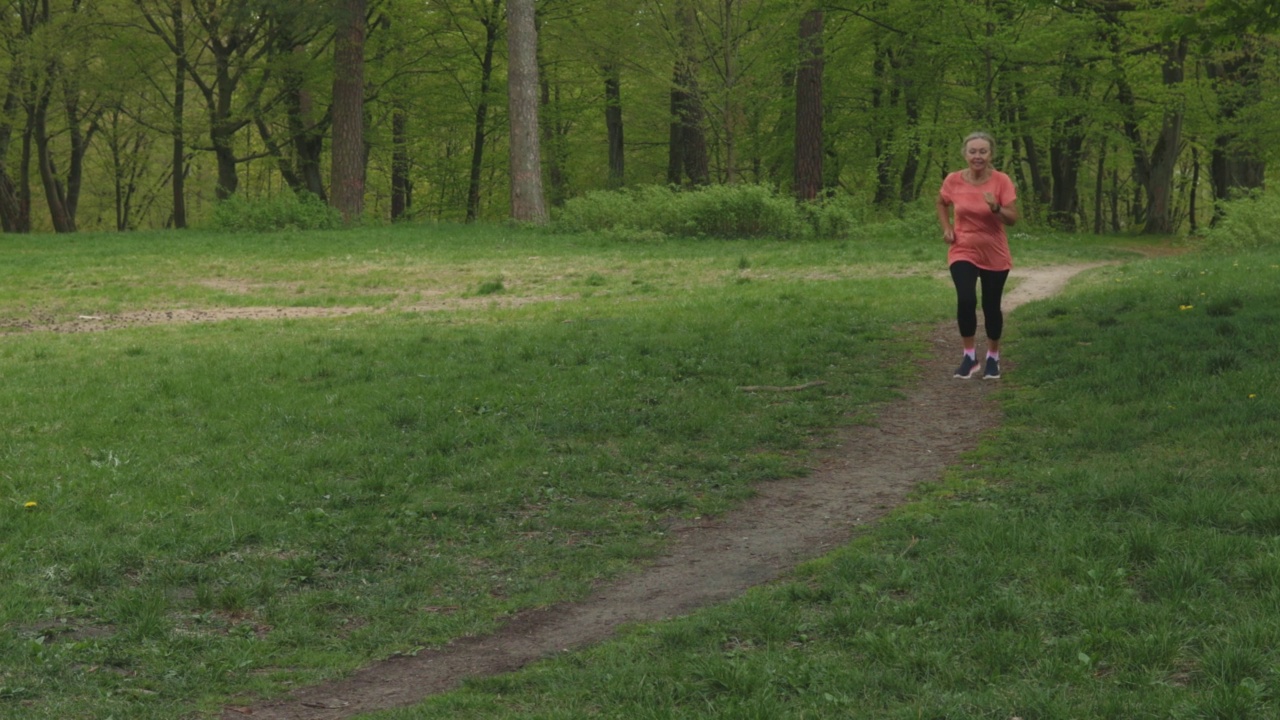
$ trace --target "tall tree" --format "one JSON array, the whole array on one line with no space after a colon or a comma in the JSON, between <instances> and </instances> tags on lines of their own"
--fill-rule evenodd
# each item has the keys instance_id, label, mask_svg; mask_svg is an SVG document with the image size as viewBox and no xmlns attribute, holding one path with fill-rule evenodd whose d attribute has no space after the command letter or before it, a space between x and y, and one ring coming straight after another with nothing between
<instances>
[{"instance_id":1,"label":"tall tree","mask_svg":"<svg viewBox=\"0 0 1280 720\"><path fill-rule=\"evenodd\" d=\"M175 52L173 55L175 66L173 73L173 83L171 163L172 221L175 228L181 229L187 226L185 179L186 175L185 108L187 73L185 52ZM171 25L175 47L184 49L187 45L183 0L171 0Z\"/></svg>"},{"instance_id":2,"label":"tall tree","mask_svg":"<svg viewBox=\"0 0 1280 720\"><path fill-rule=\"evenodd\" d=\"M671 122L668 149L668 184L680 185L686 176L693 185L707 185L711 179L704 123L705 112L698 79L699 63L694 42L697 31L697 14L691 0L676 0L676 34L679 39L670 92Z\"/></svg>"},{"instance_id":3,"label":"tall tree","mask_svg":"<svg viewBox=\"0 0 1280 720\"><path fill-rule=\"evenodd\" d=\"M803 16L799 32L800 50L798 71L796 77L796 112L794 178L794 194L801 200L810 201L818 197L823 181L823 95L822 91L824 67L823 42L824 14L821 9L811 9Z\"/></svg>"},{"instance_id":4,"label":"tall tree","mask_svg":"<svg viewBox=\"0 0 1280 720\"><path fill-rule=\"evenodd\" d=\"M620 63L615 58L605 61L601 71L604 81L604 111L607 141L608 173L607 188L618 189L626 185L625 145Z\"/></svg>"},{"instance_id":5,"label":"tall tree","mask_svg":"<svg viewBox=\"0 0 1280 720\"><path fill-rule=\"evenodd\" d=\"M517 220L539 224L547 223L548 217L543 188L538 113L539 90L537 52L537 32L533 0L508 0L508 112L510 127L510 178L511 216Z\"/></svg>"},{"instance_id":6,"label":"tall tree","mask_svg":"<svg viewBox=\"0 0 1280 720\"><path fill-rule=\"evenodd\" d=\"M359 219L363 211L365 171L364 123L364 49L366 29L366 0L337 0L337 33L334 46L333 125L331 174L331 202L341 213L345 223L352 224Z\"/></svg>"}]
</instances>

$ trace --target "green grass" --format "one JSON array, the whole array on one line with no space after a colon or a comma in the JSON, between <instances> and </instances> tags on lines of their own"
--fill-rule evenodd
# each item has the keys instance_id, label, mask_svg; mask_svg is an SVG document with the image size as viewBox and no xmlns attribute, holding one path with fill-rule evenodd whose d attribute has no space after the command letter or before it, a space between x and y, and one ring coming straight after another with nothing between
<instances>
[{"instance_id":1,"label":"green grass","mask_svg":"<svg viewBox=\"0 0 1280 720\"><path fill-rule=\"evenodd\" d=\"M910 378L923 329L950 316L950 288L940 278L941 242L889 233L860 242L685 242L627 245L499 228L399 227L348 232L235 236L185 233L0 238L0 329L69 321L82 314L265 306L366 307L372 312L338 318L133 327L94 333L17 332L0 337L0 703L0 716L170 718L341 674L366 662L492 628L510 612L583 596L594 583L661 549L665 518L722 512L750 494L753 484L797 475L825 429L863 420ZM1123 257L1107 243L1046 236L1026 252L1036 262ZM821 390L767 397L739 392L740 385L789 385L820 379ZM1197 586L1196 566L1186 580L1176 565L1165 571L1167 584ZM696 695L703 670L681 681ZM724 670L694 657L706 673ZM742 682L766 679L763 667ZM1220 313L1246 313L1228 302Z\"/></svg>"},{"instance_id":2,"label":"green grass","mask_svg":"<svg viewBox=\"0 0 1280 720\"><path fill-rule=\"evenodd\" d=\"M1272 718L1280 716L1280 387L1280 253L1274 249L1227 257L1186 256L1098 270L1061 297L1019 309L1006 349L1012 366L1001 394L1007 422L962 464L852 544L804 566L786 580L684 619L632 628L615 641L503 676L469 682L465 688L410 709L369 715L378 718L848 718Z\"/></svg>"}]
</instances>

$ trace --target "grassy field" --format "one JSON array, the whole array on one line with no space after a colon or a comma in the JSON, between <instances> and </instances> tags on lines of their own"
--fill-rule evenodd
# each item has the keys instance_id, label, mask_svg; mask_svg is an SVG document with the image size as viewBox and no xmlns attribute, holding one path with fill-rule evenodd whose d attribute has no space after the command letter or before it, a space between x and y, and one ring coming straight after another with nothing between
<instances>
[{"instance_id":1,"label":"grassy field","mask_svg":"<svg viewBox=\"0 0 1280 720\"><path fill-rule=\"evenodd\" d=\"M634 628L616 642L481 682L416 708L370 716L385 720L441 718L926 718L940 720L1035 718L1280 718L1280 316L1280 250L1226 257L1190 255L1099 270L1061 297L1019 310L1010 352L1018 354L1020 371L1005 384L1006 425L964 463L852 545L799 569L790 580L678 621Z\"/></svg>"},{"instance_id":2,"label":"grassy field","mask_svg":"<svg viewBox=\"0 0 1280 720\"><path fill-rule=\"evenodd\" d=\"M625 245L490 227L396 227L353 232L264 235L148 234L0 239L0 401L0 717L172 718L337 675L369 661L490 629L508 613L575 597L662 548L664 518L721 512L749 494L754 483L803 474L807 454L831 427L864 420L909 380L923 330L950 316L938 239L889 227L854 241L797 243L673 241ZM681 622L638 630L617 643L431 702L404 717L584 716L845 716L856 706L887 716L997 717L1011 707L1040 718L1134 684L1174 708L1270 698L1272 621L1268 530L1280 511L1265 492L1274 481L1274 371L1276 257L1185 258L1118 266L1061 301L1018 311L1020 377L1008 384L1009 429L981 451L983 473L951 477L855 546L805 568L795 581ZM347 317L139 326L80 334L18 329L142 311L262 307L367 308ZM1107 240L1019 233L1014 253L1023 264L1133 258ZM761 398L736 387L821 381L822 391ZM1251 653L1201 656L1245 632ZM1204 668L1223 662L1230 684ZM1115 613L1129 625L1103 633ZM1136 648L1108 650L1132 635Z\"/></svg>"}]
</instances>

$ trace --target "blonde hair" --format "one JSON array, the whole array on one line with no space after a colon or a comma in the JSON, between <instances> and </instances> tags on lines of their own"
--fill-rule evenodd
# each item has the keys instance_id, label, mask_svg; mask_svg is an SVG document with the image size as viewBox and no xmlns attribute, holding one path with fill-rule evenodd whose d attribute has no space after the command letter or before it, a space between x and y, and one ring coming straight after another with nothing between
<instances>
[{"instance_id":1,"label":"blonde hair","mask_svg":"<svg viewBox=\"0 0 1280 720\"><path fill-rule=\"evenodd\" d=\"M983 131L974 131L965 137L961 147L962 156L966 150L969 143L974 140L985 140L988 144L993 158L996 150L996 144L992 135Z\"/></svg>"}]
</instances>

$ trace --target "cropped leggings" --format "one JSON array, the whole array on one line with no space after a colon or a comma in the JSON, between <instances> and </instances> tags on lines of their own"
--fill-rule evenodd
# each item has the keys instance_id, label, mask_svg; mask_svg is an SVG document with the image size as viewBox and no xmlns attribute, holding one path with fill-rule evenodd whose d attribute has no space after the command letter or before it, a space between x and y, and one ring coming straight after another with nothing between
<instances>
[{"instance_id":1,"label":"cropped leggings","mask_svg":"<svg viewBox=\"0 0 1280 720\"><path fill-rule=\"evenodd\" d=\"M957 320L961 337L972 337L976 335L978 298L975 289L980 280L982 291L982 304L986 334L990 340L1000 340L1003 328L1003 313L1001 307L1003 290L1010 270L996 271L981 269L967 261L957 261L950 266L950 272L956 289L957 299Z\"/></svg>"}]
</instances>

